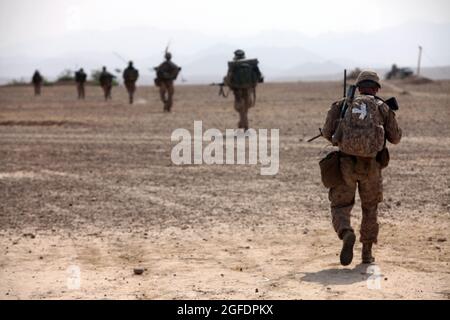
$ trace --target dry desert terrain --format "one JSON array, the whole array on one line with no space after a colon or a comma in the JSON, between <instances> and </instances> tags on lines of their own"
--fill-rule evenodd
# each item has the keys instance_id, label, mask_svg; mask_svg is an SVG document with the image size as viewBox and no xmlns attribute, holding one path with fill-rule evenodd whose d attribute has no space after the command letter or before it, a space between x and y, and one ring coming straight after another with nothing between
<instances>
[{"instance_id":1,"label":"dry desert terrain","mask_svg":"<svg viewBox=\"0 0 450 320\"><path fill-rule=\"evenodd\" d=\"M321 185L318 160L332 148L322 139L307 143L323 124L329 105L341 96L341 84L336 82L312 82L265 84L258 87L257 105L249 113L251 128L280 128L280 169L276 176L261 176L260 165L174 165L171 160L171 133L177 128L193 129L194 120L202 120L204 128L228 129L236 127L237 117L231 97L224 99L217 95L218 87L185 85L177 87L173 114L163 113L155 87L138 87L134 105L128 105L124 86L113 88L113 101L103 102L99 87L88 87L86 101L76 101L75 88L70 86L43 87L41 97L33 97L31 87L0 87L0 299L450 299L450 80L426 84L387 83L380 95L384 97L397 96L400 106L397 118L404 131L402 143L391 147L391 164L384 172L384 201L379 208L380 231L379 242L375 249L376 265L360 265L360 243L356 245L354 262L348 267L341 267L338 256L341 245L331 226L327 190ZM353 225L358 231L361 213L358 197L353 213ZM143 268L143 275L134 275L134 268Z\"/></svg>"}]
</instances>

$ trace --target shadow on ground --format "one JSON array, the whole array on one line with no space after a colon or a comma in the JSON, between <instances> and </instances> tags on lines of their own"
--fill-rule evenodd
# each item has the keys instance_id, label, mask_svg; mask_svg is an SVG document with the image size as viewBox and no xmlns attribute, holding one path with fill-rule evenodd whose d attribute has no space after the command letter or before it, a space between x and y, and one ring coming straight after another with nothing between
<instances>
[{"instance_id":1,"label":"shadow on ground","mask_svg":"<svg viewBox=\"0 0 450 320\"><path fill-rule=\"evenodd\" d=\"M328 269L310 273L305 273L301 280L307 282L312 282L321 284L325 286L330 285L348 285L360 282L366 281L373 275L377 275L381 276L379 271L379 267L376 265L358 264L355 268L351 269L345 268L347 269L336 268Z\"/></svg>"}]
</instances>

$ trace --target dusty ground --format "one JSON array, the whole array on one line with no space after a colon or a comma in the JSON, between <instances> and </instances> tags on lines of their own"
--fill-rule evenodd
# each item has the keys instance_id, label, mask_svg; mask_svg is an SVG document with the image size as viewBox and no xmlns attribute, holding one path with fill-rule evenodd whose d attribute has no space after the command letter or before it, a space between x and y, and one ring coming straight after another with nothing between
<instances>
[{"instance_id":1,"label":"dusty ground","mask_svg":"<svg viewBox=\"0 0 450 320\"><path fill-rule=\"evenodd\" d=\"M260 87L257 105L249 114L253 128L280 128L280 172L274 177L260 176L260 165L247 166L173 166L170 159L172 146L170 135L175 128L193 129L193 120L202 120L205 128L234 128L238 120L230 100L217 97L217 88L205 86L186 86L178 88L173 114L163 114L155 88L139 88L135 105L129 107L123 87L113 89L113 101L104 103L98 88L87 88L87 101L77 102L73 87L44 88L42 97L34 98L30 88L0 88L0 299L104 299L349 299L450 299L450 174L450 81L419 86L391 83L381 94L386 97L397 94L401 109L397 117L405 132L401 145L391 147L391 166L385 170L385 200L380 206L381 235L375 253L378 264L370 267L359 264L360 244L356 246L355 260L349 268L339 266L338 255L341 245L331 227L327 191L321 186L317 162L329 148L324 140L306 143L322 124L329 104L341 94L340 83L266 84ZM81 271L79 289L69 286L74 278L67 269L76 265ZM354 226L359 229L360 208L358 201L354 210ZM135 267L145 268L144 274L139 276L132 273Z\"/></svg>"}]
</instances>

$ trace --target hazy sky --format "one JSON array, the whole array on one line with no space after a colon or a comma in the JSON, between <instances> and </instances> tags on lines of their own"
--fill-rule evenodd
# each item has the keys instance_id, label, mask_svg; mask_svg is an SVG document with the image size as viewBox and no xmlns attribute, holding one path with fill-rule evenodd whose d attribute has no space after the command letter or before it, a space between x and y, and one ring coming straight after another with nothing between
<instances>
[{"instance_id":1,"label":"hazy sky","mask_svg":"<svg viewBox=\"0 0 450 320\"><path fill-rule=\"evenodd\" d=\"M105 30L136 26L149 26L164 29L188 29L203 32L207 34L230 35L237 31L247 35L270 29L299 31L311 35L334 31L340 32L366 30L370 31L411 21L443 23L450 22L450 0L316 0L310 1L288 0L225 0L221 1L213 0L128 0L124 1L98 0L0 0L0 44L13 44L17 42L24 42L33 37L47 37L77 30Z\"/></svg>"}]
</instances>

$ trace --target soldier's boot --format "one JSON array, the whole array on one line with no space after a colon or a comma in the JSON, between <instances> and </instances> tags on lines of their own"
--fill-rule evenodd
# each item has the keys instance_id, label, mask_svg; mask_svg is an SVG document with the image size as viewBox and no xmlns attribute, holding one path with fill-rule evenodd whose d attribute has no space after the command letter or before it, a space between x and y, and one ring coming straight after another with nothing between
<instances>
[{"instance_id":1,"label":"soldier's boot","mask_svg":"<svg viewBox=\"0 0 450 320\"><path fill-rule=\"evenodd\" d=\"M342 240L343 238L343 244L340 255L340 262L343 266L347 266L348 265L352 262L353 258L353 249L356 239L356 237L353 231L349 230L346 230L344 234Z\"/></svg>"},{"instance_id":2,"label":"soldier's boot","mask_svg":"<svg viewBox=\"0 0 450 320\"><path fill-rule=\"evenodd\" d=\"M372 243L363 243L362 252L362 263L365 264L370 264L374 262L375 260L375 259L372 254Z\"/></svg>"}]
</instances>

